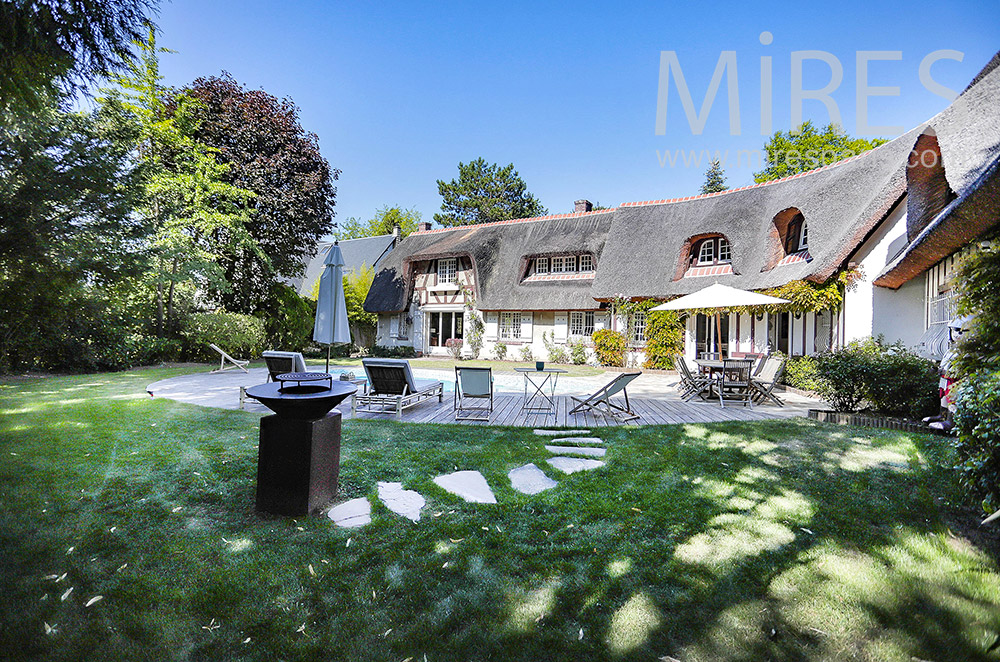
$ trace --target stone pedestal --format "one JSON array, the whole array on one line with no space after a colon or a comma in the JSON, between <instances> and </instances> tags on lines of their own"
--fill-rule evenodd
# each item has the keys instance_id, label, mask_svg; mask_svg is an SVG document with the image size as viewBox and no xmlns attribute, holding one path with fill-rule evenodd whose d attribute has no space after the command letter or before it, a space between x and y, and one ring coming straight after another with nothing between
<instances>
[{"instance_id":1,"label":"stone pedestal","mask_svg":"<svg viewBox=\"0 0 1000 662\"><path fill-rule=\"evenodd\" d=\"M272 415L261 418L257 479L256 510L279 515L306 515L320 509L331 501L337 492L340 462L341 412L333 410L322 418L311 420L293 419Z\"/></svg>"}]
</instances>

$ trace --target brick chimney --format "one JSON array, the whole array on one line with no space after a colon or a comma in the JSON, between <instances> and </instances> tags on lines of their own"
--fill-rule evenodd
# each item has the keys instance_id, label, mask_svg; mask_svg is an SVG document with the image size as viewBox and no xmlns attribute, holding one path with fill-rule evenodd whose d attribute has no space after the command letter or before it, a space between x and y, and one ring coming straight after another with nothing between
<instances>
[{"instance_id":1,"label":"brick chimney","mask_svg":"<svg viewBox=\"0 0 1000 662\"><path fill-rule=\"evenodd\" d=\"M419 222L417 228L418 232L423 232L431 230L431 222Z\"/></svg>"},{"instance_id":2,"label":"brick chimney","mask_svg":"<svg viewBox=\"0 0 1000 662\"><path fill-rule=\"evenodd\" d=\"M398 238L401 236L401 227L399 223L395 223L393 227L392 232L392 236Z\"/></svg>"},{"instance_id":3,"label":"brick chimney","mask_svg":"<svg viewBox=\"0 0 1000 662\"><path fill-rule=\"evenodd\" d=\"M575 204L574 212L588 212L592 211L592 203L588 200L582 199L580 200L576 200L574 204Z\"/></svg>"}]
</instances>

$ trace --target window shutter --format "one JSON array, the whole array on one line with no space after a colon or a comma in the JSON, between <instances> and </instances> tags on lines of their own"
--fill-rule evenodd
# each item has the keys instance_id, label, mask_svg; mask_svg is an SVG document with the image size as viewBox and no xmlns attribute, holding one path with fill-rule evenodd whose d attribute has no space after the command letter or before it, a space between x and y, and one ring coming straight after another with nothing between
<instances>
[{"instance_id":1,"label":"window shutter","mask_svg":"<svg viewBox=\"0 0 1000 662\"><path fill-rule=\"evenodd\" d=\"M533 313L529 312L521 312L521 342L530 343L533 341L532 331L533 321Z\"/></svg>"},{"instance_id":2,"label":"window shutter","mask_svg":"<svg viewBox=\"0 0 1000 662\"><path fill-rule=\"evenodd\" d=\"M389 338L395 338L398 334L398 317L394 314L389 320Z\"/></svg>"},{"instance_id":3,"label":"window shutter","mask_svg":"<svg viewBox=\"0 0 1000 662\"><path fill-rule=\"evenodd\" d=\"M498 338L498 312L485 312L485 339L489 341L496 341Z\"/></svg>"},{"instance_id":4,"label":"window shutter","mask_svg":"<svg viewBox=\"0 0 1000 662\"><path fill-rule=\"evenodd\" d=\"M605 329L609 328L608 313L595 313L594 320L594 327L595 331L601 329Z\"/></svg>"},{"instance_id":5,"label":"window shutter","mask_svg":"<svg viewBox=\"0 0 1000 662\"><path fill-rule=\"evenodd\" d=\"M558 343L566 343L568 336L568 313L564 312L556 312L554 319L554 341Z\"/></svg>"}]
</instances>

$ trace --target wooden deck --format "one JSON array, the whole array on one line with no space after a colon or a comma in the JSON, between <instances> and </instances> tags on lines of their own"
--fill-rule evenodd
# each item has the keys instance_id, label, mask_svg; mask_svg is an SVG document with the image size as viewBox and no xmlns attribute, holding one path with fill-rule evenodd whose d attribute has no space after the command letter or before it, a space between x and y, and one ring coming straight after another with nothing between
<instances>
[{"instance_id":1,"label":"wooden deck","mask_svg":"<svg viewBox=\"0 0 1000 662\"><path fill-rule=\"evenodd\" d=\"M621 421L600 414L588 413L569 414L575 404L568 396L555 396L555 412L548 413L522 409L523 396L502 393L495 397L493 413L489 421L456 421L451 398L446 392L444 402L431 399L403 411L402 421L412 423L437 423L531 427L557 427L588 428L621 425ZM642 425L765 420L806 415L806 410L819 404L800 396L779 394L786 403L784 407L774 405L756 406L752 409L732 403L723 408L716 402L684 401L674 395L660 398L629 397L632 410L641 417L628 423ZM365 419L396 420L393 413L379 414L359 412L356 418ZM349 403L344 403L340 408L345 419L352 418Z\"/></svg>"}]
</instances>

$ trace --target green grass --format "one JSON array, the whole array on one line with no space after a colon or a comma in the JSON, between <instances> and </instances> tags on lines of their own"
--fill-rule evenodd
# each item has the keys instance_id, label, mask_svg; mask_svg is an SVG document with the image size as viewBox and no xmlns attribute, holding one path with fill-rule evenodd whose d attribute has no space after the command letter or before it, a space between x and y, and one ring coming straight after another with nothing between
<instances>
[{"instance_id":1,"label":"green grass","mask_svg":"<svg viewBox=\"0 0 1000 662\"><path fill-rule=\"evenodd\" d=\"M523 362L484 360L457 360L436 357L434 358L425 358L409 359L412 367L417 368L443 370L452 371L456 365L470 367L492 367L495 373L506 373L515 374L514 368L521 367L534 366L534 362L527 363ZM567 364L554 364L546 362L547 366L560 368L567 371L567 376L578 377L583 377L599 375L606 372L601 368L585 364L581 365ZM331 360L331 366L361 368L361 358L335 358ZM325 365L325 359L306 359L307 364L311 366L318 366Z\"/></svg>"},{"instance_id":2,"label":"green grass","mask_svg":"<svg viewBox=\"0 0 1000 662\"><path fill-rule=\"evenodd\" d=\"M826 426L799 420L756 423L613 428L597 431L609 447L606 468L559 479L559 487L531 498L509 489L507 470L530 460L544 467L544 441L529 430L400 424L375 420L345 423L340 498L371 497L374 522L360 530L337 529L326 518L270 519L253 513L258 414L201 408L147 397L143 387L151 381L197 368L185 368L0 382L0 650L6 659L349 660L658 660L934 660L998 659L989 649L1000 633L1000 575L993 561L942 525L940 505L956 496L947 472L947 443L939 438ZM457 469L481 469L497 493L498 505L468 505L433 485L432 476ZM414 524L386 510L374 497L376 480L399 480L428 499L421 521Z\"/></svg>"}]
</instances>

